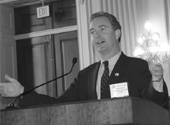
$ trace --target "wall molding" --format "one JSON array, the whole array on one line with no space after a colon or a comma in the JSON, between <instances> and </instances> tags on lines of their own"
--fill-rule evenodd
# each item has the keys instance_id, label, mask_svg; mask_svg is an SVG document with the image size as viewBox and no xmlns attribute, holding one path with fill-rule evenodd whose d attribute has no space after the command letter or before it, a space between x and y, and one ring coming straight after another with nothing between
<instances>
[{"instance_id":1,"label":"wall molding","mask_svg":"<svg viewBox=\"0 0 170 125\"><path fill-rule=\"evenodd\" d=\"M56 34L68 32L72 31L76 31L78 29L77 26L78 25L72 25L74 26L69 26L60 28L52 29L40 31L28 33L25 34L15 35L15 40L18 40L30 38L43 36Z\"/></svg>"}]
</instances>

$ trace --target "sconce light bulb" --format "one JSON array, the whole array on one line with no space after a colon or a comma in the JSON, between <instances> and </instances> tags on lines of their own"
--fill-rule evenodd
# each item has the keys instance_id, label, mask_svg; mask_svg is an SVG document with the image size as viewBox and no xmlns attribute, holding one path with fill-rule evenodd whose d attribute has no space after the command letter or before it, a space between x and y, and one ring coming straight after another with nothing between
<instances>
[{"instance_id":1,"label":"sconce light bulb","mask_svg":"<svg viewBox=\"0 0 170 125\"><path fill-rule=\"evenodd\" d=\"M150 21L146 21L144 25L144 28L148 31L152 30L153 26L152 28L152 23Z\"/></svg>"},{"instance_id":2,"label":"sconce light bulb","mask_svg":"<svg viewBox=\"0 0 170 125\"><path fill-rule=\"evenodd\" d=\"M157 33L155 33L152 35L152 39L155 41L158 41L160 37L159 33L155 32Z\"/></svg>"},{"instance_id":3,"label":"sconce light bulb","mask_svg":"<svg viewBox=\"0 0 170 125\"><path fill-rule=\"evenodd\" d=\"M139 47L137 47L133 53L134 56L139 56L145 53L143 49Z\"/></svg>"}]
</instances>

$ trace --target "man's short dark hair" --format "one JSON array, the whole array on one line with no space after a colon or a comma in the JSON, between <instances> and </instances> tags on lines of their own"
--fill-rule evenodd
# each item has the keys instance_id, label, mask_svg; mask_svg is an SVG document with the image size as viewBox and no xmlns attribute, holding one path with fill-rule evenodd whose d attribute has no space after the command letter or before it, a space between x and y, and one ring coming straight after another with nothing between
<instances>
[{"instance_id":1,"label":"man's short dark hair","mask_svg":"<svg viewBox=\"0 0 170 125\"><path fill-rule=\"evenodd\" d=\"M119 29L121 32L121 26L119 22L117 20L115 16L111 14L106 12L101 11L99 12L93 13L91 16L90 21L91 21L96 18L99 17L104 17L108 18L114 30L115 30ZM119 42L120 42L121 37L120 35Z\"/></svg>"}]
</instances>

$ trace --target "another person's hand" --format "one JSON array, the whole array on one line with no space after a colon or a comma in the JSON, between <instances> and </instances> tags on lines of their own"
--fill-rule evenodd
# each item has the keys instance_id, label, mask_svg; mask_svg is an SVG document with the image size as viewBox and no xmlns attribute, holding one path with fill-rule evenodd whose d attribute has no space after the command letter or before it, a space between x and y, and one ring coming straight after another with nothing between
<instances>
[{"instance_id":1,"label":"another person's hand","mask_svg":"<svg viewBox=\"0 0 170 125\"><path fill-rule=\"evenodd\" d=\"M5 75L5 80L8 82L0 83L0 95L2 95L4 97L15 97L21 94L22 92L23 94L24 88L17 80L12 78L7 75Z\"/></svg>"},{"instance_id":2,"label":"another person's hand","mask_svg":"<svg viewBox=\"0 0 170 125\"><path fill-rule=\"evenodd\" d=\"M149 69L152 75L152 82L154 89L155 89L160 92L163 92L163 71L164 73L162 65L158 63L154 64L154 63L150 61L148 62L149 66Z\"/></svg>"}]
</instances>

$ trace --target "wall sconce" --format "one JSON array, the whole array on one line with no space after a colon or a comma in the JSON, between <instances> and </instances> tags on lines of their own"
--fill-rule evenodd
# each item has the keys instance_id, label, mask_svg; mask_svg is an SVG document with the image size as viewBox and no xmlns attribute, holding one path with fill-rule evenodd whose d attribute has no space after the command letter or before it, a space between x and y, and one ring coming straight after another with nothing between
<instances>
[{"instance_id":1,"label":"wall sconce","mask_svg":"<svg viewBox=\"0 0 170 125\"><path fill-rule=\"evenodd\" d=\"M136 57L141 58L147 61L150 60L152 60L153 63L158 63L165 64L168 60L170 57L170 47L168 43L162 42L160 40L160 36L158 32L153 31L152 23L149 21L147 21L144 25L145 31L146 29L146 34L142 34L138 37L137 41L137 45L134 50L133 55Z\"/></svg>"}]
</instances>

